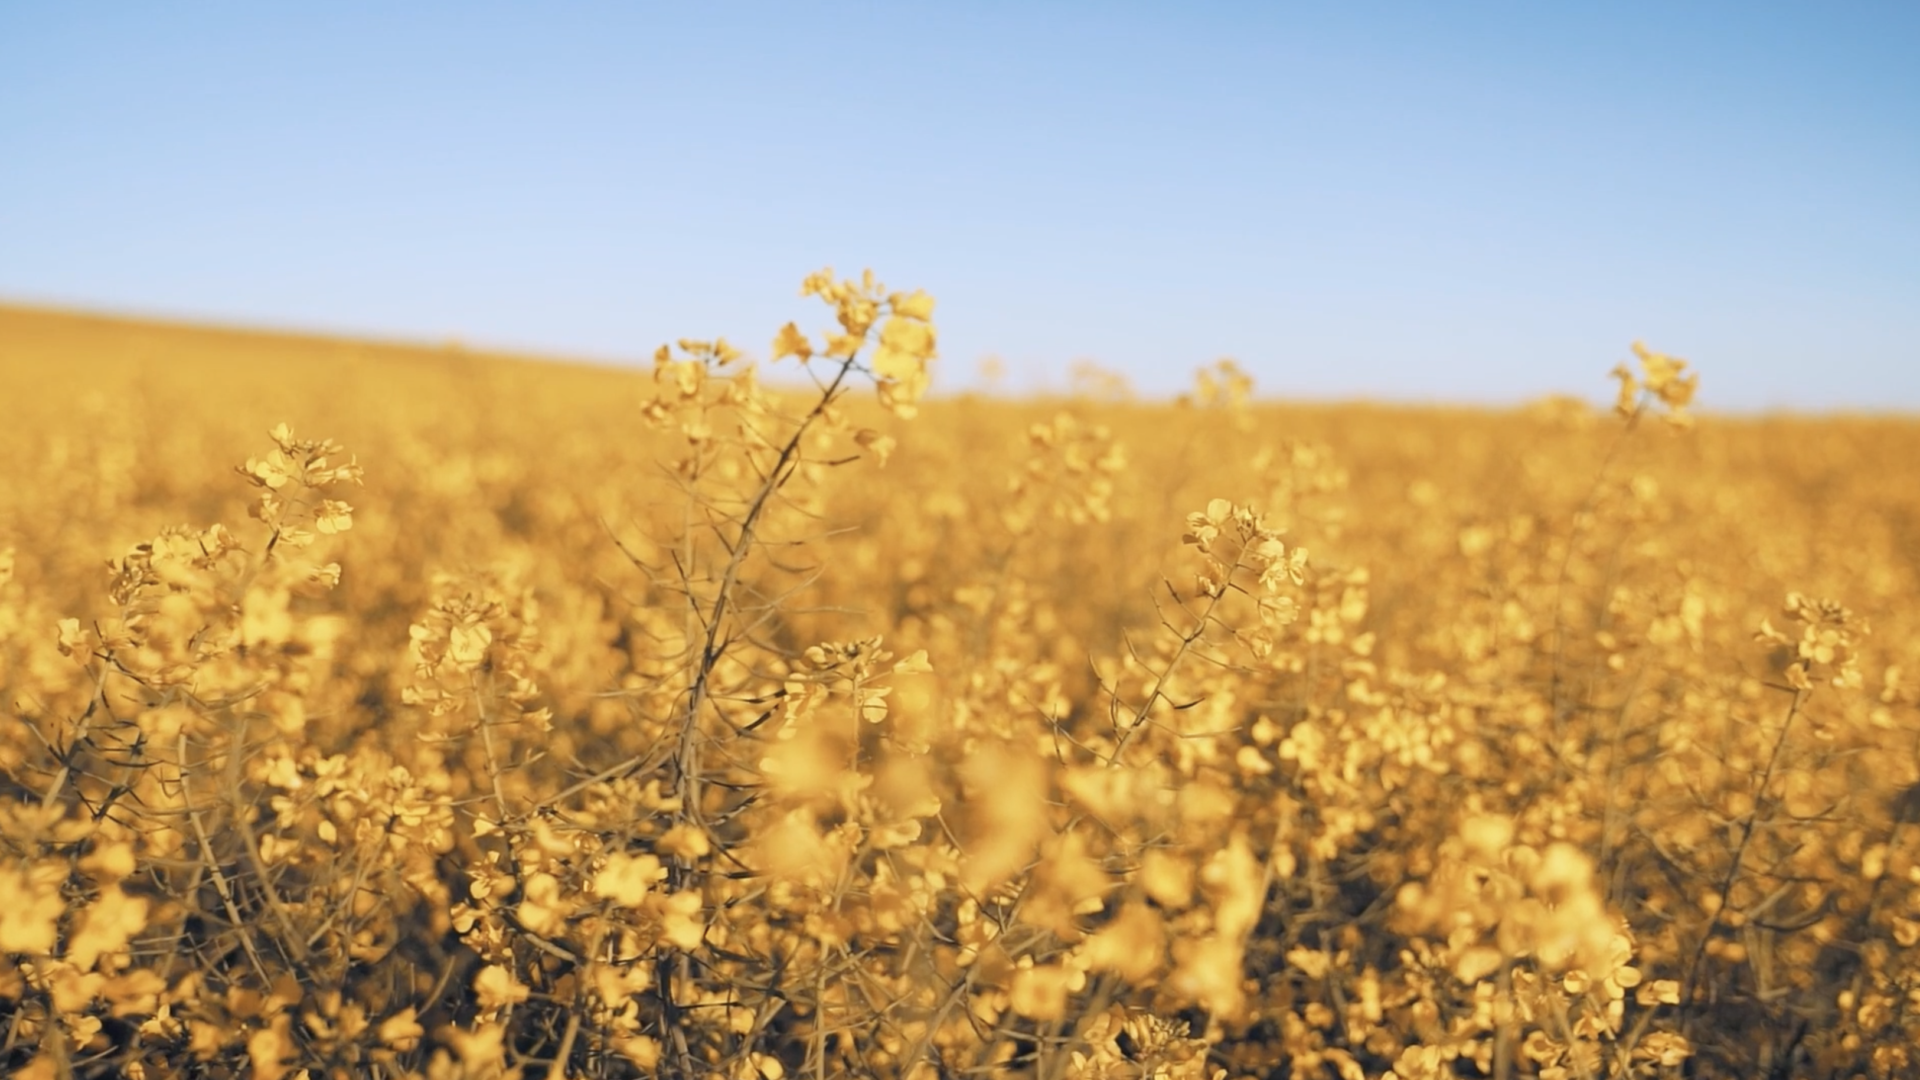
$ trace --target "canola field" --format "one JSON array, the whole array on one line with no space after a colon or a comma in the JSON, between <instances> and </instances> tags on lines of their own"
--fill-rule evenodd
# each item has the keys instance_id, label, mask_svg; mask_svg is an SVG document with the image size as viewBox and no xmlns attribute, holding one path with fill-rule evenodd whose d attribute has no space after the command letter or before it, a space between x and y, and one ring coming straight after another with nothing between
<instances>
[{"instance_id":1,"label":"canola field","mask_svg":"<svg viewBox=\"0 0 1920 1080\"><path fill-rule=\"evenodd\" d=\"M822 273L805 282L817 317L736 346L687 340L633 370L0 308L0 966L0 1075L27 1078L1027 1078L1035 1080L1916 1076L1920 1061L1920 424L1911 419L1692 416L1694 369L1654 351L1598 342L1591 394L1618 385L1618 410L1565 397L1511 410L1272 405L1231 363L1205 367L1180 403L1142 403L1097 370L1048 401L939 395L932 300Z\"/></svg>"}]
</instances>

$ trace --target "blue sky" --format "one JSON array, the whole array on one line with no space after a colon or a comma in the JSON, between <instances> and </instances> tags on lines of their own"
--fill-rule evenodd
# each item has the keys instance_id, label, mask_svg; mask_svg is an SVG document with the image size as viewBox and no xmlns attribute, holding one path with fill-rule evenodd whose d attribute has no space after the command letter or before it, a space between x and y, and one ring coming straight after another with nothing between
<instances>
[{"instance_id":1,"label":"blue sky","mask_svg":"<svg viewBox=\"0 0 1920 1080\"><path fill-rule=\"evenodd\" d=\"M1271 396L1507 403L1558 390L1605 397L1607 370L1637 337L1697 363L1708 408L1920 408L1920 5L1708 3L970 4L88 4L0 0L0 299L634 360L671 337L724 335L761 352L781 321L819 322L795 293L800 277L824 264L931 291L940 301L942 387L968 386L983 356L1003 358L1013 389L1061 385L1076 358L1126 372L1145 392L1177 391L1204 362L1236 356Z\"/></svg>"}]
</instances>

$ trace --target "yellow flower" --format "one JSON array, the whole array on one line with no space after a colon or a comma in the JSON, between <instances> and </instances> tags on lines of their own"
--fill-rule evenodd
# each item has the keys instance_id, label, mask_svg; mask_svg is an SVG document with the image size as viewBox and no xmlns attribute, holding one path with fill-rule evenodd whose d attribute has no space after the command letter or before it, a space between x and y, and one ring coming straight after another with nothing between
<instances>
[{"instance_id":1,"label":"yellow flower","mask_svg":"<svg viewBox=\"0 0 1920 1080\"><path fill-rule=\"evenodd\" d=\"M473 987L478 1006L483 1010L490 1012L527 1001L531 989L520 982L508 968L498 964L485 966L475 977Z\"/></svg>"},{"instance_id":2,"label":"yellow flower","mask_svg":"<svg viewBox=\"0 0 1920 1080\"><path fill-rule=\"evenodd\" d=\"M58 880L41 873L28 874L12 867L0 866L0 953L46 954L53 951L57 938L58 920L65 907L58 890Z\"/></svg>"},{"instance_id":3,"label":"yellow flower","mask_svg":"<svg viewBox=\"0 0 1920 1080\"><path fill-rule=\"evenodd\" d=\"M133 936L146 928L150 903L143 897L129 896L116 884L103 889L95 902L88 907L68 948L68 960L81 970L91 970L103 955L124 951Z\"/></svg>"},{"instance_id":4,"label":"yellow flower","mask_svg":"<svg viewBox=\"0 0 1920 1080\"><path fill-rule=\"evenodd\" d=\"M777 334L772 347L772 359L776 360L789 356L797 357L804 363L814 355L814 349L811 342L797 327L794 323L788 322Z\"/></svg>"},{"instance_id":5,"label":"yellow flower","mask_svg":"<svg viewBox=\"0 0 1920 1080\"><path fill-rule=\"evenodd\" d=\"M595 895L624 907L636 908L641 904L653 885L665 879L668 873L657 856L650 854L631 855L617 853L609 857L608 862L595 877L592 888Z\"/></svg>"}]
</instances>

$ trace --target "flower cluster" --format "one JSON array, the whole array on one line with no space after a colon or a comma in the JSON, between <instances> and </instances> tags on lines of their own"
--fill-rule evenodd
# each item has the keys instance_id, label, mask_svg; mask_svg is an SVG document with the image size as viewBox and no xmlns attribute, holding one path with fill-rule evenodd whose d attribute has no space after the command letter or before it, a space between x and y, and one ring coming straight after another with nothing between
<instances>
[{"instance_id":1,"label":"flower cluster","mask_svg":"<svg viewBox=\"0 0 1920 1080\"><path fill-rule=\"evenodd\" d=\"M827 334L780 329L765 369L726 340L684 340L637 372L148 327L142 339L193 379L139 380L84 320L6 336L33 358L58 345L87 364L40 362L31 375L76 405L0 433L0 689L0 1073L33 1077L577 1077L1174 1078L1903 1076L1913 1071L1920 958L1920 762L1915 761L1913 524L1920 516L1920 435L1900 421L1708 418L1676 440L1648 440L1572 399L1510 412L1291 407L1260 401L1239 368L1209 367L1187 410L1144 403L1090 372L1066 403L927 397L935 341L928 298L822 272L804 286L832 315ZM1683 415L1698 383L1681 362L1644 351L1630 379L1631 410ZM368 474L337 446L264 430L289 408L308 426L347 433ZM99 396L82 377L144 390Z\"/></svg>"},{"instance_id":2,"label":"flower cluster","mask_svg":"<svg viewBox=\"0 0 1920 1080\"><path fill-rule=\"evenodd\" d=\"M1693 399L1699 380L1698 374L1682 375L1689 362L1650 349L1640 342L1631 345L1640 366L1639 376L1624 364L1615 367L1611 373L1619 382L1616 410L1623 417L1634 415L1644 407L1642 392L1646 395L1645 400L1656 401L1664 406L1666 419L1676 426L1685 427L1692 423L1691 417L1686 411Z\"/></svg>"}]
</instances>

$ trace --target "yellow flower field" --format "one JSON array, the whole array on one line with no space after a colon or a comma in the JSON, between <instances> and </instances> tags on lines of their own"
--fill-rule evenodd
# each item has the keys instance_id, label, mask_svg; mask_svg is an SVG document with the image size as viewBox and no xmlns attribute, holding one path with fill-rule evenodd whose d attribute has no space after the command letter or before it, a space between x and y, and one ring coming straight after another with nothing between
<instances>
[{"instance_id":1,"label":"yellow flower field","mask_svg":"<svg viewBox=\"0 0 1920 1080\"><path fill-rule=\"evenodd\" d=\"M293 1077L1176 1078L1912 1076L1920 1057L1920 424L1911 419L1694 416L1694 368L1647 348L1597 342L1593 394L1619 359L1617 410L1560 398L1509 411L1269 404L1230 362L1204 368L1181 403L1141 403L1097 371L1054 400L938 396L934 301L826 272L806 279L818 318L752 332L753 346L687 340L631 371L353 341L233 332L0 308L0 815L0 1074L17 1077Z\"/></svg>"}]
</instances>

